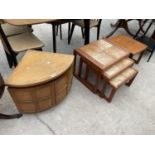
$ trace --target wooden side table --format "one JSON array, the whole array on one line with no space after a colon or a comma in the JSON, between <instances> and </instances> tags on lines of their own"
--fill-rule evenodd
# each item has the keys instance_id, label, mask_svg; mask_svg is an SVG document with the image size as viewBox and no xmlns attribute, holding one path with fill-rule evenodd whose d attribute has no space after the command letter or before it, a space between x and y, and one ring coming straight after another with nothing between
<instances>
[{"instance_id":1,"label":"wooden side table","mask_svg":"<svg viewBox=\"0 0 155 155\"><path fill-rule=\"evenodd\" d=\"M86 45L74 50L75 59L74 64L74 75L85 85L89 88L92 92L97 93L98 86L102 76L103 71L107 69L124 58L128 57L129 55L129 53L123 50L107 41L108 40L100 39L102 40L95 41L87 45ZM96 81L94 85L89 82L88 80L88 76L90 71L92 71L95 73L96 77ZM86 71L84 77L83 79L82 77L82 71L84 62L86 65ZM76 67L77 57L80 57L79 67L77 72Z\"/></svg>"},{"instance_id":2,"label":"wooden side table","mask_svg":"<svg viewBox=\"0 0 155 155\"><path fill-rule=\"evenodd\" d=\"M132 59L128 58L129 54L129 52L123 49L104 39L96 41L95 41L89 44L74 50L75 59L74 64L74 75L89 89L94 93L95 93L104 98L110 103L117 89L122 85L126 83L129 85L131 84L137 74L136 70L132 68L134 62ZM108 87L104 87L109 83L111 87L112 85L112 90L109 97L104 94L107 88ZM92 73L93 72L95 76L95 80L93 82L89 79L90 77L90 72ZM102 81L104 84L102 90L100 88L101 84L102 85Z\"/></svg>"},{"instance_id":3,"label":"wooden side table","mask_svg":"<svg viewBox=\"0 0 155 155\"><path fill-rule=\"evenodd\" d=\"M74 56L70 55L53 53L47 52L33 51L31 50L26 53L21 61L17 67L15 68L6 81L6 84L11 95L19 111L23 113L30 113L42 111L50 108L56 105L62 101L69 92L72 82L72 76L73 64Z\"/></svg>"},{"instance_id":4,"label":"wooden side table","mask_svg":"<svg viewBox=\"0 0 155 155\"><path fill-rule=\"evenodd\" d=\"M117 36L113 36L107 39L115 45L120 47L120 48L124 49L130 53L130 58L131 58L138 64L140 61L144 53L147 48L147 45L144 44L130 37L123 35L115 35ZM138 59L136 60L133 58L135 54L136 55L139 54Z\"/></svg>"}]
</instances>

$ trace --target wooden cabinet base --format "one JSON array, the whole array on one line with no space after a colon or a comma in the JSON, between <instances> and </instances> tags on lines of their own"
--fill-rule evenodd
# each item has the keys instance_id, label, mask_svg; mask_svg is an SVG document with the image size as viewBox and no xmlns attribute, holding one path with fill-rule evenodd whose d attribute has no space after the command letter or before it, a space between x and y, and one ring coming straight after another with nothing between
<instances>
[{"instance_id":1,"label":"wooden cabinet base","mask_svg":"<svg viewBox=\"0 0 155 155\"><path fill-rule=\"evenodd\" d=\"M64 74L60 76L56 79L42 84L36 86L20 88L12 87L8 87L9 92L17 107L20 112L25 113L33 113L38 112L49 109L49 108L53 107L59 103L65 98L69 91L72 83L72 67L73 69L72 65Z\"/></svg>"}]
</instances>

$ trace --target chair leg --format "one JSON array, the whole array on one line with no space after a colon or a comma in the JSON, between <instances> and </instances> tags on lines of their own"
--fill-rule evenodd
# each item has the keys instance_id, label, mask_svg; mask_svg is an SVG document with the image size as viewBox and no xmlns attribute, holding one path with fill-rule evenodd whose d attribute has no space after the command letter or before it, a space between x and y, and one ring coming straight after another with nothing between
<instances>
[{"instance_id":1,"label":"chair leg","mask_svg":"<svg viewBox=\"0 0 155 155\"><path fill-rule=\"evenodd\" d=\"M15 67L16 67L18 63L17 64L16 53L15 55L12 51L11 55L14 66Z\"/></svg>"},{"instance_id":2,"label":"chair leg","mask_svg":"<svg viewBox=\"0 0 155 155\"><path fill-rule=\"evenodd\" d=\"M83 40L84 38L84 33L85 35L84 31L84 28L81 27L81 29Z\"/></svg>"},{"instance_id":3,"label":"chair leg","mask_svg":"<svg viewBox=\"0 0 155 155\"><path fill-rule=\"evenodd\" d=\"M68 25L68 40L69 38L69 37L71 29L71 22L69 22Z\"/></svg>"},{"instance_id":4,"label":"chair leg","mask_svg":"<svg viewBox=\"0 0 155 155\"><path fill-rule=\"evenodd\" d=\"M60 25L60 38L62 41L62 25L60 23L59 27Z\"/></svg>"},{"instance_id":5,"label":"chair leg","mask_svg":"<svg viewBox=\"0 0 155 155\"><path fill-rule=\"evenodd\" d=\"M149 62L154 52L155 51L151 51L151 53L147 61L148 62Z\"/></svg>"},{"instance_id":6,"label":"chair leg","mask_svg":"<svg viewBox=\"0 0 155 155\"><path fill-rule=\"evenodd\" d=\"M56 26L55 24L52 24L52 28L53 38L53 52L56 53L56 34L55 30Z\"/></svg>"},{"instance_id":7,"label":"chair leg","mask_svg":"<svg viewBox=\"0 0 155 155\"><path fill-rule=\"evenodd\" d=\"M5 50L6 57L10 68L12 68L13 65L13 61L11 55L10 57L10 53L9 55Z\"/></svg>"},{"instance_id":8,"label":"chair leg","mask_svg":"<svg viewBox=\"0 0 155 155\"><path fill-rule=\"evenodd\" d=\"M99 40L100 34L100 24L97 28L97 40Z\"/></svg>"},{"instance_id":9,"label":"chair leg","mask_svg":"<svg viewBox=\"0 0 155 155\"><path fill-rule=\"evenodd\" d=\"M56 29L56 37L58 34L59 24L58 26L57 24Z\"/></svg>"},{"instance_id":10,"label":"chair leg","mask_svg":"<svg viewBox=\"0 0 155 155\"><path fill-rule=\"evenodd\" d=\"M68 44L70 44L73 33L75 26L75 24L72 24L71 30L69 36L68 40Z\"/></svg>"}]
</instances>

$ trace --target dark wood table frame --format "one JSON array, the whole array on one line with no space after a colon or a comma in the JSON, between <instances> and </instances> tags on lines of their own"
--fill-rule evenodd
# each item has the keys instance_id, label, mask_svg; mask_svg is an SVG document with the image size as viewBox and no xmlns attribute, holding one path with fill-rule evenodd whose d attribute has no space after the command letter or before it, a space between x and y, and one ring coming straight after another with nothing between
<instances>
[{"instance_id":1,"label":"dark wood table frame","mask_svg":"<svg viewBox=\"0 0 155 155\"><path fill-rule=\"evenodd\" d=\"M129 22L132 20L135 20L133 19L127 19L129 20L124 19L121 19L117 20L118 21L114 24L111 24L111 28L112 27L115 29L106 36L107 38L113 35L119 28L123 28L128 34L134 37L136 35L134 34L129 30L128 23ZM144 32L143 27L144 24L143 23L148 21L146 20L138 19L134 19L137 20L139 24L139 28L138 31L140 31Z\"/></svg>"},{"instance_id":2,"label":"dark wood table frame","mask_svg":"<svg viewBox=\"0 0 155 155\"><path fill-rule=\"evenodd\" d=\"M56 29L57 25L58 25L70 22L76 19L59 19L57 20L50 20L46 22L48 23L52 25L52 29L53 43L53 51L55 54L57 50L56 41L56 31L57 27ZM90 19L84 19L85 29L85 37L86 35L85 39L84 44L88 44L89 42L90 31L89 29L90 25L89 27L90 23ZM5 43L6 41L7 46L9 49L12 59L9 58L9 62L10 64L14 63L16 67L17 63L15 59L14 61L14 58L13 53L9 44L7 40L7 38L4 33L2 28L1 27L0 25L0 29L2 36L3 34L3 38L5 38ZM39 22L33 23L32 22L32 26L34 24L40 24L45 22L47 21L45 21L40 23ZM18 24L18 26L21 25L31 25L31 23L27 23L29 24ZM1 20L4 22L9 22L6 20ZM13 23L8 23L14 25L16 24Z\"/></svg>"}]
</instances>

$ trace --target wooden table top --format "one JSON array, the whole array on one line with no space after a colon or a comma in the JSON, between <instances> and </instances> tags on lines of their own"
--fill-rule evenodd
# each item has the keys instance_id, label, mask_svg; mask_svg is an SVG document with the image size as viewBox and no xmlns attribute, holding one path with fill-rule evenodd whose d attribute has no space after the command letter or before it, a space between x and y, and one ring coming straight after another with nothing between
<instances>
[{"instance_id":1,"label":"wooden table top","mask_svg":"<svg viewBox=\"0 0 155 155\"><path fill-rule=\"evenodd\" d=\"M74 58L74 56L73 55L61 54L46 52L42 51L42 52L39 51L29 50L24 56L23 58L18 65L12 72L8 78L5 83L7 86L14 87L25 87L32 86L47 82L55 79L61 75L72 65Z\"/></svg>"},{"instance_id":2,"label":"wooden table top","mask_svg":"<svg viewBox=\"0 0 155 155\"><path fill-rule=\"evenodd\" d=\"M129 56L129 52L123 50L115 45L114 45L105 39L100 39L102 40L98 40L86 45L76 49L75 50L78 54L85 58L92 63L98 67L103 71L117 62L123 59L124 58Z\"/></svg>"},{"instance_id":3,"label":"wooden table top","mask_svg":"<svg viewBox=\"0 0 155 155\"><path fill-rule=\"evenodd\" d=\"M6 23L17 26L27 25L31 25L45 23L52 22L60 20L61 19L2 19L3 22Z\"/></svg>"},{"instance_id":4,"label":"wooden table top","mask_svg":"<svg viewBox=\"0 0 155 155\"><path fill-rule=\"evenodd\" d=\"M147 45L144 44L128 36L122 35L115 35L117 36L113 36L107 39L109 40L109 41L118 46L127 50L131 53L133 54L137 54L141 52L142 52L147 49Z\"/></svg>"}]
</instances>

